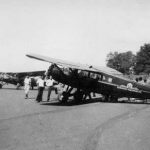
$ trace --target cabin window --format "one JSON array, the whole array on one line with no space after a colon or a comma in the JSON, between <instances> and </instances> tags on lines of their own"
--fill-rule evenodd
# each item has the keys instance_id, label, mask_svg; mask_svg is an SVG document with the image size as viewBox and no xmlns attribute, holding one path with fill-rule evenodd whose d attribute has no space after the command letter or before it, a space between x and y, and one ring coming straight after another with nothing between
<instances>
[{"instance_id":1,"label":"cabin window","mask_svg":"<svg viewBox=\"0 0 150 150\"><path fill-rule=\"evenodd\" d=\"M102 80L105 81L112 83L112 78L107 76L103 76Z\"/></svg>"},{"instance_id":2,"label":"cabin window","mask_svg":"<svg viewBox=\"0 0 150 150\"><path fill-rule=\"evenodd\" d=\"M93 73L90 73L90 78L97 79L97 74Z\"/></svg>"},{"instance_id":3,"label":"cabin window","mask_svg":"<svg viewBox=\"0 0 150 150\"><path fill-rule=\"evenodd\" d=\"M90 73L90 78L95 79L98 81L99 80L101 80L102 76L99 74L94 73Z\"/></svg>"},{"instance_id":4,"label":"cabin window","mask_svg":"<svg viewBox=\"0 0 150 150\"><path fill-rule=\"evenodd\" d=\"M102 80L102 75L98 74L97 75L96 79L100 81Z\"/></svg>"},{"instance_id":5,"label":"cabin window","mask_svg":"<svg viewBox=\"0 0 150 150\"><path fill-rule=\"evenodd\" d=\"M79 74L83 71L80 70L78 70L78 74Z\"/></svg>"},{"instance_id":6,"label":"cabin window","mask_svg":"<svg viewBox=\"0 0 150 150\"><path fill-rule=\"evenodd\" d=\"M104 75L102 79L104 82L106 79L106 77Z\"/></svg>"},{"instance_id":7,"label":"cabin window","mask_svg":"<svg viewBox=\"0 0 150 150\"><path fill-rule=\"evenodd\" d=\"M108 78L108 82L112 83L112 78Z\"/></svg>"},{"instance_id":8,"label":"cabin window","mask_svg":"<svg viewBox=\"0 0 150 150\"><path fill-rule=\"evenodd\" d=\"M78 72L79 76L84 77L88 77L88 72L86 71L81 71L83 70L79 71Z\"/></svg>"},{"instance_id":9,"label":"cabin window","mask_svg":"<svg viewBox=\"0 0 150 150\"><path fill-rule=\"evenodd\" d=\"M99 74L97 74L97 78L95 78L99 81L102 81L103 79L103 75Z\"/></svg>"},{"instance_id":10,"label":"cabin window","mask_svg":"<svg viewBox=\"0 0 150 150\"><path fill-rule=\"evenodd\" d=\"M89 72L85 71L84 72L84 76L87 77L88 77Z\"/></svg>"}]
</instances>

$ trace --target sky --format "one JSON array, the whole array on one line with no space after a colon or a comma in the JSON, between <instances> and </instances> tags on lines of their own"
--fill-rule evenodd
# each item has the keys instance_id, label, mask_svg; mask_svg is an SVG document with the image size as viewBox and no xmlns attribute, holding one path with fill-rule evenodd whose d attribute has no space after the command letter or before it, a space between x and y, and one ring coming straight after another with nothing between
<instances>
[{"instance_id":1,"label":"sky","mask_svg":"<svg viewBox=\"0 0 150 150\"><path fill-rule=\"evenodd\" d=\"M116 51L121 52L131 51L136 54L136 53L144 43L150 43L150 0L0 0L0 71L9 72L31 71L36 70L46 70L50 64L29 58L24 55L30 53L34 53L64 60L86 64L101 66L106 66L106 57L108 53Z\"/></svg>"}]
</instances>

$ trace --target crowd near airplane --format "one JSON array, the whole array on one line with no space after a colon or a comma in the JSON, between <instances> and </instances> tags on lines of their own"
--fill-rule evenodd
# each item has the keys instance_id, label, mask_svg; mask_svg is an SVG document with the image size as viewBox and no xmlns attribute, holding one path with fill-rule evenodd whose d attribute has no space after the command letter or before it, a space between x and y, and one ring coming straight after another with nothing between
<instances>
[{"instance_id":1,"label":"crowd near airplane","mask_svg":"<svg viewBox=\"0 0 150 150\"><path fill-rule=\"evenodd\" d=\"M67 85L66 91L63 92L63 95L62 102L67 102L70 96L74 96L75 101L80 101L83 99L92 92L101 94L105 97L105 101L108 101L117 102L119 97L120 98L125 97L132 98L149 99L150 97L150 88L149 86L138 83L125 77L119 72L115 70L108 67L101 67L91 66L70 62L39 55L37 54L27 54L28 57L47 62L51 63L51 64L47 72L47 76L52 76L54 80L55 80L65 85ZM72 89L77 89L75 90Z\"/></svg>"},{"instance_id":2,"label":"crowd near airplane","mask_svg":"<svg viewBox=\"0 0 150 150\"><path fill-rule=\"evenodd\" d=\"M35 85L36 87L36 81L38 77L39 76L40 76L44 75L45 71L43 69L42 71L38 71L22 72L4 72L6 73L2 72L0 74L0 87L1 89L3 85L7 84L11 84L16 85L17 90L19 87L24 85L24 80L27 75L31 78L31 88L33 89Z\"/></svg>"}]
</instances>

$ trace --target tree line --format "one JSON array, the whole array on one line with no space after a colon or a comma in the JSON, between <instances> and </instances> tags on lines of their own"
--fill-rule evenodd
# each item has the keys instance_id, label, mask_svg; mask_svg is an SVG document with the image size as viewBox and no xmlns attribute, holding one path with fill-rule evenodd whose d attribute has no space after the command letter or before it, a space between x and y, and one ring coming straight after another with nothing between
<instances>
[{"instance_id":1,"label":"tree line","mask_svg":"<svg viewBox=\"0 0 150 150\"><path fill-rule=\"evenodd\" d=\"M150 44L143 44L145 45L141 46L139 51L135 54L132 53L132 51L128 51L126 52L120 53L116 51L114 52L110 52L107 56L106 63L107 61L107 66L115 69L123 73L124 74L142 74L150 74Z\"/></svg>"}]
</instances>

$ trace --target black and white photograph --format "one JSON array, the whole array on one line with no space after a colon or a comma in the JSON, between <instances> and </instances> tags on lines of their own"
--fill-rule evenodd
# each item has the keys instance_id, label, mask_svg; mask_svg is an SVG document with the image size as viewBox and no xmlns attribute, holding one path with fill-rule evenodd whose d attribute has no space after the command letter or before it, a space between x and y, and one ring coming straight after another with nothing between
<instances>
[{"instance_id":1,"label":"black and white photograph","mask_svg":"<svg viewBox=\"0 0 150 150\"><path fill-rule=\"evenodd\" d=\"M0 0L0 150L150 150L150 1L146 0Z\"/></svg>"}]
</instances>

